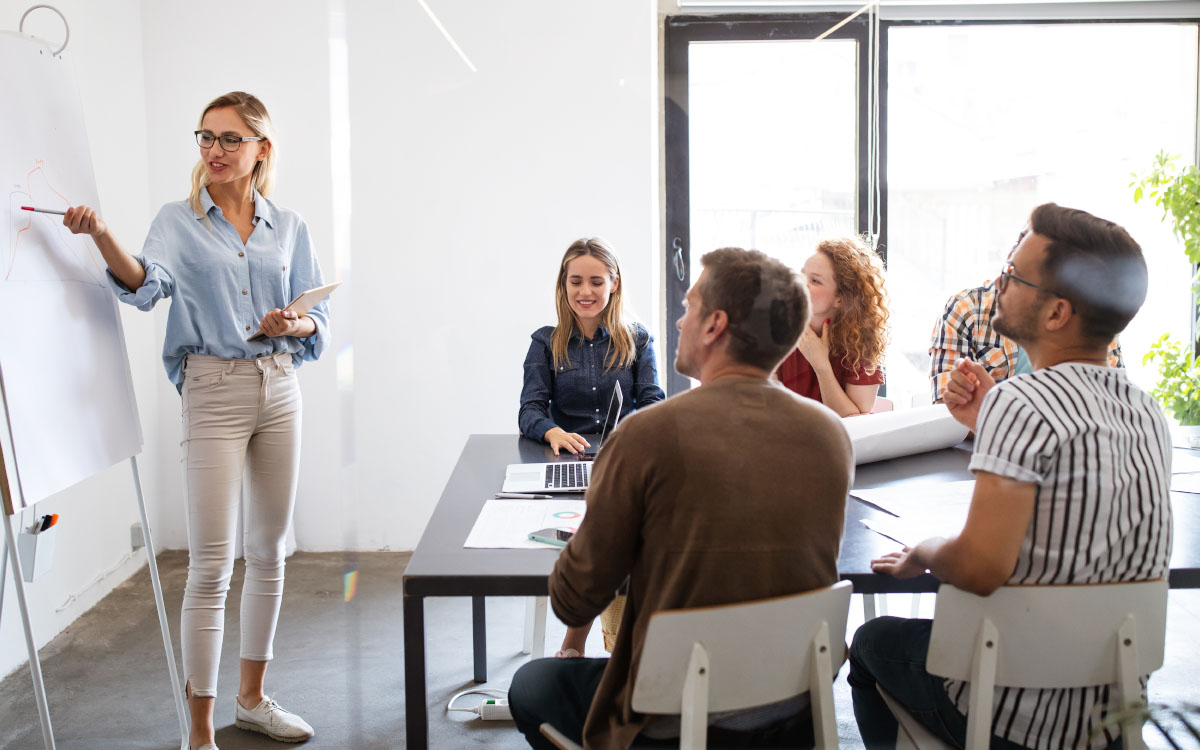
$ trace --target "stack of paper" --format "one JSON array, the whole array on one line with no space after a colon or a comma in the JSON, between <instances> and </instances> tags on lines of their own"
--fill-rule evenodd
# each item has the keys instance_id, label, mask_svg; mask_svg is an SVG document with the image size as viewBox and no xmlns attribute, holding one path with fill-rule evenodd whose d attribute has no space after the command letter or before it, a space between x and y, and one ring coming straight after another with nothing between
<instances>
[{"instance_id":1,"label":"stack of paper","mask_svg":"<svg viewBox=\"0 0 1200 750\"><path fill-rule=\"evenodd\" d=\"M862 520L864 525L882 535L909 546L931 537L947 537L959 534L964 527L975 485L974 479L965 481L910 484L883 488L851 491L851 495L895 516Z\"/></svg>"}]
</instances>

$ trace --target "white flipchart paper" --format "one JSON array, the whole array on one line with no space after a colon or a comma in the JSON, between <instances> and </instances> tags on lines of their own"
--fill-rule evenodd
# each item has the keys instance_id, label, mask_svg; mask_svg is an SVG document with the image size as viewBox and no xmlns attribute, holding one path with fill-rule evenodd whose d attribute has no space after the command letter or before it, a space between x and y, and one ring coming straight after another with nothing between
<instances>
[{"instance_id":1,"label":"white flipchart paper","mask_svg":"<svg viewBox=\"0 0 1200 750\"><path fill-rule=\"evenodd\" d=\"M531 532L546 528L562 528L574 531L582 520L586 507L586 500L543 500L491 499L487 500L464 544L466 548L554 549L549 545L527 539Z\"/></svg>"},{"instance_id":2,"label":"white flipchart paper","mask_svg":"<svg viewBox=\"0 0 1200 750\"><path fill-rule=\"evenodd\" d=\"M68 54L53 56L44 42L10 32L0 32L0 99L6 103L0 126L0 178L7 200L0 208L0 371L8 420L15 457L15 474L8 477L18 507L29 506L141 451L142 436L116 300L105 277L105 263L90 236L70 234L60 215L23 211L25 205L61 211L76 205L99 206L81 103Z\"/></svg>"},{"instance_id":3,"label":"white flipchart paper","mask_svg":"<svg viewBox=\"0 0 1200 750\"><path fill-rule=\"evenodd\" d=\"M843 418L843 423L852 441L857 465L951 447L963 441L968 435L968 429L952 417L944 403L930 406Z\"/></svg>"}]
</instances>

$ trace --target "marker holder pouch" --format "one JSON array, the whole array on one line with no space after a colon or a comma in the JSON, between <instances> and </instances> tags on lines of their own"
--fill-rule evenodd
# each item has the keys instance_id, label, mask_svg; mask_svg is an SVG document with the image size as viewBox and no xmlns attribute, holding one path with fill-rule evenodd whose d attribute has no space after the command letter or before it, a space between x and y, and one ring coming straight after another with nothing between
<instances>
[{"instance_id":1,"label":"marker holder pouch","mask_svg":"<svg viewBox=\"0 0 1200 750\"><path fill-rule=\"evenodd\" d=\"M37 534L21 531L18 535L18 548L22 569L23 577L26 582L32 582L50 570L52 565L57 526L53 526Z\"/></svg>"}]
</instances>

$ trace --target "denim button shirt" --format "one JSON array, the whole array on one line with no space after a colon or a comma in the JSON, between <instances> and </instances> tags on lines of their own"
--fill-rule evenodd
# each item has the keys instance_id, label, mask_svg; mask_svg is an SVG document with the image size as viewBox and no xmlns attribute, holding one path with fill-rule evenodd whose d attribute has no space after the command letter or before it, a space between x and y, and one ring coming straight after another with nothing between
<instances>
[{"instance_id":1,"label":"denim button shirt","mask_svg":"<svg viewBox=\"0 0 1200 750\"><path fill-rule=\"evenodd\" d=\"M305 360L317 360L329 342L329 313L326 301L307 312L317 326L311 337L267 337L251 343L245 339L257 330L262 317L272 309L283 308L299 294L325 283L305 222L294 212L278 207L255 191L255 227L245 244L204 188L199 196L206 215L197 215L186 200L164 205L151 226L141 255L135 256L146 271L145 282L136 290L129 290L109 272L108 279L119 300L147 312L161 299L172 297L163 350L163 362L171 382L182 388L184 358L188 353L249 360L277 353L289 353L296 368Z\"/></svg>"},{"instance_id":2,"label":"denim button shirt","mask_svg":"<svg viewBox=\"0 0 1200 750\"><path fill-rule=\"evenodd\" d=\"M524 365L524 377L519 414L519 428L525 436L541 441L546 432L556 426L570 433L600 433L615 383L620 381L624 396L622 417L635 410L664 399L665 395L659 386L652 337L641 324L635 324L635 357L630 366L604 370L612 339L605 327L598 328L592 340L584 339L576 330L568 342L569 365L563 361L556 370L553 364L551 340L555 327L547 326L535 331Z\"/></svg>"}]
</instances>

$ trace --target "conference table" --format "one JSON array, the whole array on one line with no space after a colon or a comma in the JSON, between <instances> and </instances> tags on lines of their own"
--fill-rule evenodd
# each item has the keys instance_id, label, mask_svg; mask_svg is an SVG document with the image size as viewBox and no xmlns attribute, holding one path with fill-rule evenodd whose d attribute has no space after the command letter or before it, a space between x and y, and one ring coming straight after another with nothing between
<instances>
[{"instance_id":1,"label":"conference table","mask_svg":"<svg viewBox=\"0 0 1200 750\"><path fill-rule=\"evenodd\" d=\"M559 553L556 549L476 549L463 546L486 500L500 490L507 464L578 460L568 456L556 457L545 444L514 435L470 435L428 524L403 575L403 616L406 706L406 746L411 750L421 750L429 745L426 685L424 599L428 597L472 597L474 680L481 683L487 680L485 598L489 596L547 596L547 578ZM874 573L869 561L899 548L899 544L864 527L862 519L886 518L886 513L853 498L847 501L845 530L837 566L843 579L851 581L857 594L936 592L939 582L929 574L904 581ZM912 486L917 493L921 484L969 479L970 442L952 448L857 466L854 489ZM1173 588L1200 588L1200 495L1173 493L1174 543L1169 582Z\"/></svg>"}]
</instances>

